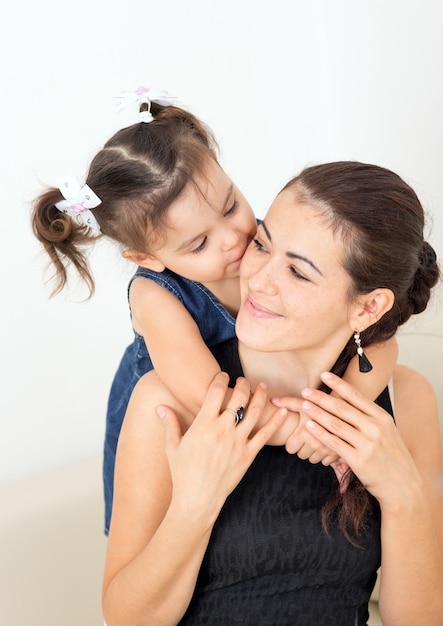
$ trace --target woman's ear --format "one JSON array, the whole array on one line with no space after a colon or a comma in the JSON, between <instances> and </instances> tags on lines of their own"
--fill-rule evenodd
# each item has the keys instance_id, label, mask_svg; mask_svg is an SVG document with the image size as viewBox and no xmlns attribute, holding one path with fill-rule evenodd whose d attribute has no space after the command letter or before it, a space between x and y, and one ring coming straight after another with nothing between
<instances>
[{"instance_id":1,"label":"woman's ear","mask_svg":"<svg viewBox=\"0 0 443 626\"><path fill-rule=\"evenodd\" d=\"M389 289L385 288L378 288L367 294L363 294L358 298L353 315L349 319L350 324L353 331L368 328L382 318L384 314L388 312L393 307L395 299L393 292Z\"/></svg>"},{"instance_id":2,"label":"woman's ear","mask_svg":"<svg viewBox=\"0 0 443 626\"><path fill-rule=\"evenodd\" d=\"M136 250L125 250L121 253L123 257L131 261L137 265L158 272L164 271L165 267L160 261L153 256L149 254L140 252Z\"/></svg>"}]
</instances>

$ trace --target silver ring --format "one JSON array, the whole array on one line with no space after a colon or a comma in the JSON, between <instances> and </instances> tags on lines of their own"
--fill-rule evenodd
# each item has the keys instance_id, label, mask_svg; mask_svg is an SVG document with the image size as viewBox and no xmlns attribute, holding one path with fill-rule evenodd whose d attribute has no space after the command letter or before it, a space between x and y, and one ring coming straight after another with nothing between
<instances>
[{"instance_id":1,"label":"silver ring","mask_svg":"<svg viewBox=\"0 0 443 626\"><path fill-rule=\"evenodd\" d=\"M233 414L234 418L234 425L237 426L244 417L245 413L245 407L242 405L235 410L231 408L228 407L224 410L229 411Z\"/></svg>"}]
</instances>

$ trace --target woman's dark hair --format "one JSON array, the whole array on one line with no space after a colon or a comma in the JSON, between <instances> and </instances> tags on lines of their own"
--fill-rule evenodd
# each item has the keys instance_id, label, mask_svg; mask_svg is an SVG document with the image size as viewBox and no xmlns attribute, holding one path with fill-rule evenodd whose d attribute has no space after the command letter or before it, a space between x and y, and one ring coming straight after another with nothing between
<instances>
[{"instance_id":1,"label":"woman's dark hair","mask_svg":"<svg viewBox=\"0 0 443 626\"><path fill-rule=\"evenodd\" d=\"M67 267L72 264L89 288L89 296L94 293L94 280L88 264L85 248L101 236L109 237L125 248L145 252L150 236L157 236L164 225L166 213L170 204L179 197L187 184L203 173L209 159L215 160L216 142L210 130L192 114L178 107L160 105L152 101L150 111L155 119L149 123L141 122L117 132L105 145L92 160L85 182L101 200L101 204L92 210L101 229L98 236L87 227L77 222L58 210L54 204L64 199L59 189L49 188L37 198L33 206L32 219L33 232L43 245L55 270L53 295L61 291L67 282Z\"/></svg>"},{"instance_id":2,"label":"woman's dark hair","mask_svg":"<svg viewBox=\"0 0 443 626\"><path fill-rule=\"evenodd\" d=\"M293 191L297 200L315 207L325 217L344 244L344 267L351 279L349 298L352 302L361 294L368 293L377 288L388 288L393 292L395 299L393 308L374 324L361 333L362 345L366 346L387 340L413 315L424 311L430 299L431 291L441 276L435 252L424 238L425 217L423 208L414 190L394 172L379 166L350 161L323 164L306 168L283 188ZM349 484L344 494L338 493L323 509L324 528L329 528L332 517L336 516L341 528L349 538L350 531L357 535L364 522L368 508L375 502L351 472L347 477ZM341 376L357 351L352 334L331 371Z\"/></svg>"}]
</instances>

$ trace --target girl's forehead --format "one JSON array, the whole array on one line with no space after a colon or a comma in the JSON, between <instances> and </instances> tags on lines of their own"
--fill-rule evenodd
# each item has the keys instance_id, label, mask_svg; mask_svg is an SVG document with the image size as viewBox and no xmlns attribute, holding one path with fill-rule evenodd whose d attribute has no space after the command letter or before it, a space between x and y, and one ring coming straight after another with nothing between
<instances>
[{"instance_id":1,"label":"girl's forehead","mask_svg":"<svg viewBox=\"0 0 443 626\"><path fill-rule=\"evenodd\" d=\"M167 221L174 221L174 215L188 211L203 210L220 211L224 209L233 191L234 187L233 182L215 161L211 164L207 165L203 171L197 173L187 184L177 199L172 202L167 211Z\"/></svg>"},{"instance_id":2,"label":"girl's forehead","mask_svg":"<svg viewBox=\"0 0 443 626\"><path fill-rule=\"evenodd\" d=\"M216 202L225 199L226 193L232 186L232 181L216 160L209 160L201 171L196 174L193 181L189 182L188 187L190 192L198 193L209 202Z\"/></svg>"}]
</instances>

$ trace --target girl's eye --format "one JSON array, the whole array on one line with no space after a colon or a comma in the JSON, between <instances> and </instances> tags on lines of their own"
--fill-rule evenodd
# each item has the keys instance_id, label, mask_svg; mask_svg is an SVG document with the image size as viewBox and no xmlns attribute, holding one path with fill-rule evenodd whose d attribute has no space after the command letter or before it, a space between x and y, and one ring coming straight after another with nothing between
<instances>
[{"instance_id":1,"label":"girl's eye","mask_svg":"<svg viewBox=\"0 0 443 626\"><path fill-rule=\"evenodd\" d=\"M309 282L309 280L303 275L298 272L295 267L291 266L290 267L290 271L296 278L300 280Z\"/></svg>"},{"instance_id":2,"label":"girl's eye","mask_svg":"<svg viewBox=\"0 0 443 626\"><path fill-rule=\"evenodd\" d=\"M227 211L227 212L223 215L228 216L232 214L235 213L236 210L238 206L238 203L235 199L232 205Z\"/></svg>"},{"instance_id":3,"label":"girl's eye","mask_svg":"<svg viewBox=\"0 0 443 626\"><path fill-rule=\"evenodd\" d=\"M190 251L192 255L193 254L197 254L203 250L206 246L207 241L207 237L204 237L201 243L195 248Z\"/></svg>"}]
</instances>

